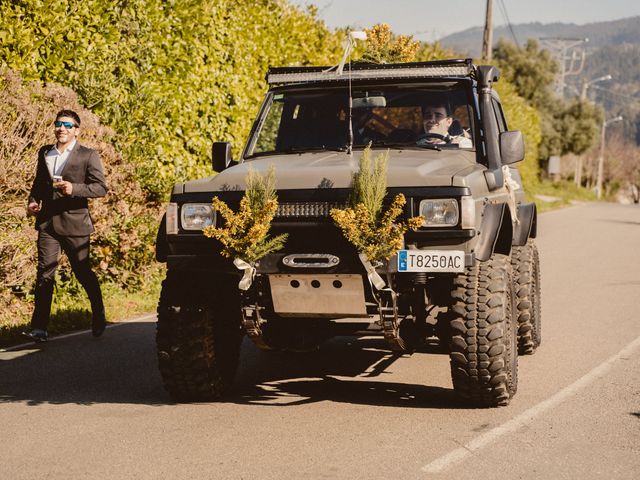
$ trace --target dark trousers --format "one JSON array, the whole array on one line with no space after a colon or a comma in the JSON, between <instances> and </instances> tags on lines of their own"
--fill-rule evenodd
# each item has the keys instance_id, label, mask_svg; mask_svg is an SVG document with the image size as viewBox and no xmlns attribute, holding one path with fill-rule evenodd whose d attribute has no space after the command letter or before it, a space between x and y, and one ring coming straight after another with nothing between
<instances>
[{"instance_id":1,"label":"dark trousers","mask_svg":"<svg viewBox=\"0 0 640 480\"><path fill-rule=\"evenodd\" d=\"M47 329L49 319L55 280L55 273L58 266L61 250L65 252L70 262L74 274L85 290L89 298L93 315L104 315L104 307L99 283L95 274L91 269L89 256L90 236L81 236L75 237L58 235L50 227L39 231L37 245L38 252L37 275L35 293L35 307L32 317L32 328Z\"/></svg>"}]
</instances>

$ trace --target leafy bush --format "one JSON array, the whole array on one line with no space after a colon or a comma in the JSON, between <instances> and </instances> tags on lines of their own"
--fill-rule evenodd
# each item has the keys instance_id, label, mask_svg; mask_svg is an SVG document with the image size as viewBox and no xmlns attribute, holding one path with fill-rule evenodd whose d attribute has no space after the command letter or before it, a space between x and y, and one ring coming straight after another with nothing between
<instances>
[{"instance_id":1,"label":"leafy bush","mask_svg":"<svg viewBox=\"0 0 640 480\"><path fill-rule=\"evenodd\" d=\"M210 149L212 140L231 141L238 148L246 136L266 86L264 78L268 65L335 63L341 49L337 36L329 32L312 10L306 13L282 0L171 0L130 0L126 2L106 2L102 0L87 0L80 2L61 2L54 0L23 0L0 3L0 15L3 19L0 29L0 63L20 72L27 78L56 82L74 88L82 102L117 132L113 141L126 158L138 168L137 174L149 195L157 199L164 198L175 180L210 174Z\"/></svg>"},{"instance_id":2,"label":"leafy bush","mask_svg":"<svg viewBox=\"0 0 640 480\"><path fill-rule=\"evenodd\" d=\"M7 70L0 72L0 208L0 309L3 317L20 316L30 310L29 293L35 279L36 251L36 234L32 219L27 218L25 212L26 199L35 174L37 153L41 146L54 141L52 122L60 108L70 108L79 113L82 123L80 142L97 150L101 156L110 192L105 198L92 200L90 207L96 230L92 238L92 261L102 282L109 281L123 287L138 286L143 283L153 266L154 244L160 212L159 204L144 202L145 195L135 178L135 168L126 162L111 144L115 132L100 124L96 116L81 106L73 90L50 83L44 86L39 81L23 82L19 75ZM71 287L71 271L64 256L59 275L62 284Z\"/></svg>"}]
</instances>

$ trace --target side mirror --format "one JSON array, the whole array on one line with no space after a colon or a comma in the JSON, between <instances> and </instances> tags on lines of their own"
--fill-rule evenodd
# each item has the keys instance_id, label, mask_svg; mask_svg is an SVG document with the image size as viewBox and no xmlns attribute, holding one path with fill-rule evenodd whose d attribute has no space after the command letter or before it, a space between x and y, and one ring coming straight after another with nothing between
<instances>
[{"instance_id":1,"label":"side mirror","mask_svg":"<svg viewBox=\"0 0 640 480\"><path fill-rule=\"evenodd\" d=\"M501 161L502 165L509 165L523 160L525 156L525 149L523 136L521 131L514 130L516 131L508 131L500 133L499 138L499 142Z\"/></svg>"},{"instance_id":2,"label":"side mirror","mask_svg":"<svg viewBox=\"0 0 640 480\"><path fill-rule=\"evenodd\" d=\"M232 146L230 142L214 142L212 148L212 166L214 171L220 172L229 167L232 161Z\"/></svg>"}]
</instances>

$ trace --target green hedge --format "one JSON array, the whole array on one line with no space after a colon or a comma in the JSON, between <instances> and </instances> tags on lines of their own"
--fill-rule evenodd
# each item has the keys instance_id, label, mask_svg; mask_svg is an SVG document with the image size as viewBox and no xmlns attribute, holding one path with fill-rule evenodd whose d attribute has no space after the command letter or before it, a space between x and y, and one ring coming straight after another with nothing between
<instances>
[{"instance_id":1,"label":"green hedge","mask_svg":"<svg viewBox=\"0 0 640 480\"><path fill-rule=\"evenodd\" d=\"M135 163L141 183L154 198L164 198L175 180L209 174L211 141L232 141L237 155L266 88L264 78L268 65L336 63L341 50L339 39L317 19L313 10L306 12L279 0L131 0L127 1L87 0L72 2L53 0L19 0L0 3L0 63L21 73L25 78L56 82L74 89L83 103L116 131L115 144L128 161Z\"/></svg>"}]
</instances>

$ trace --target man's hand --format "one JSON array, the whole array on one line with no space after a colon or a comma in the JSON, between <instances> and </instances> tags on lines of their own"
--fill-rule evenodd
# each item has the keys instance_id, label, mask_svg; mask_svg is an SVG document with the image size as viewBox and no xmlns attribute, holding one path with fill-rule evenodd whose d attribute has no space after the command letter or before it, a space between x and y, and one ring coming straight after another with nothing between
<instances>
[{"instance_id":1,"label":"man's hand","mask_svg":"<svg viewBox=\"0 0 640 480\"><path fill-rule=\"evenodd\" d=\"M39 203L35 202L30 202L27 206L27 207L26 211L28 216L35 216L40 211L40 207Z\"/></svg>"},{"instance_id":2,"label":"man's hand","mask_svg":"<svg viewBox=\"0 0 640 480\"><path fill-rule=\"evenodd\" d=\"M66 196L70 196L72 193L73 189L73 185L71 182L62 180L53 184L53 186L59 190L62 194Z\"/></svg>"}]
</instances>

